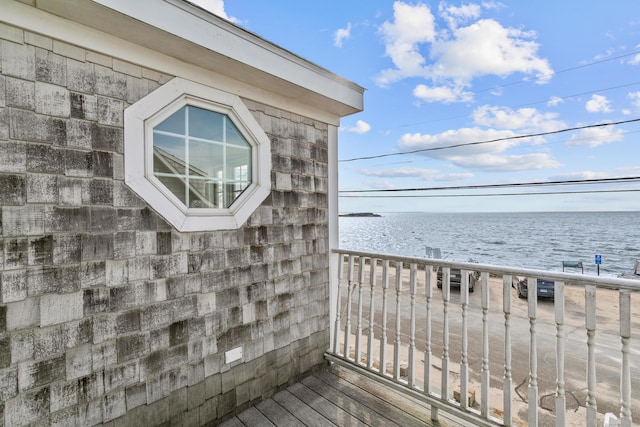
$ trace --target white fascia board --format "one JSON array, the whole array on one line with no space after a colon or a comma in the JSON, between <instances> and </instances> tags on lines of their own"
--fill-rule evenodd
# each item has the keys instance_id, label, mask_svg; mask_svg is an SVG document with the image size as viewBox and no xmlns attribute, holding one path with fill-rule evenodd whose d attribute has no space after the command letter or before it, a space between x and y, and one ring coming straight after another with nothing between
<instances>
[{"instance_id":1,"label":"white fascia board","mask_svg":"<svg viewBox=\"0 0 640 427\"><path fill-rule=\"evenodd\" d=\"M342 105L329 106L333 112L343 117L363 110L363 88L250 32L183 0L38 0L38 8L125 39L139 43L158 51L201 66L207 66L220 74L229 68L228 60L237 63L231 72L238 78L252 84L274 78L282 81L271 86L298 99L310 99L309 92ZM145 38L145 30L148 34L151 27L173 36L172 40L152 34ZM105 7L122 15L110 16L104 20L100 20L100 14L105 14ZM198 47L209 52L198 51ZM318 99L319 104L323 103L322 99ZM211 55L217 58L211 60Z\"/></svg>"},{"instance_id":2,"label":"white fascia board","mask_svg":"<svg viewBox=\"0 0 640 427\"><path fill-rule=\"evenodd\" d=\"M358 98L358 108L335 101L272 76L253 70L250 79L243 75L236 62L217 54L124 16L105 7L86 0L38 0L39 9L14 0L0 0L0 22L115 58L172 76L177 76L213 87L232 89L236 95L329 124L339 125L339 118L362 110L362 93L346 88L342 88ZM201 65L181 59L167 51L169 47L174 51L188 52L192 56L200 55ZM149 47L145 40L151 40L156 44L165 45L164 52ZM73 10L74 20L70 20L63 12L68 9ZM124 33L133 31L137 34L126 39ZM95 27L90 27L80 22L93 22ZM96 24L105 27L105 31L95 28ZM221 71L215 71L213 67L219 67Z\"/></svg>"}]
</instances>

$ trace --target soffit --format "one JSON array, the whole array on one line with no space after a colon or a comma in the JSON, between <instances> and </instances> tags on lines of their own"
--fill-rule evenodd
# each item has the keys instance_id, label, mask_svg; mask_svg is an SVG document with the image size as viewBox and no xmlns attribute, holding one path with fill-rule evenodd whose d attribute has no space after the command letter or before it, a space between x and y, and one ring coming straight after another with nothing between
<instances>
[{"instance_id":1,"label":"soffit","mask_svg":"<svg viewBox=\"0 0 640 427\"><path fill-rule=\"evenodd\" d=\"M363 111L363 88L264 39L200 8L182 0L36 0L36 7L42 10L186 62L238 80L319 109L340 117Z\"/></svg>"}]
</instances>

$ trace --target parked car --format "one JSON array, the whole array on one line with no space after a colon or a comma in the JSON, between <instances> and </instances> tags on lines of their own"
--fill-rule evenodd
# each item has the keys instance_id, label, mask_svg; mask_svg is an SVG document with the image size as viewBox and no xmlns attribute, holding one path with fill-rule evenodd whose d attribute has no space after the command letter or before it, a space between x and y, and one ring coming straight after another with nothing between
<instances>
[{"instance_id":1,"label":"parked car","mask_svg":"<svg viewBox=\"0 0 640 427\"><path fill-rule=\"evenodd\" d=\"M460 288L462 279L461 269L451 268L450 271L450 286ZM469 292L473 292L476 284L479 278L480 274L479 272L471 271L467 271L469 287ZM438 266L437 275L437 286L440 290L442 287L442 268Z\"/></svg>"},{"instance_id":2,"label":"parked car","mask_svg":"<svg viewBox=\"0 0 640 427\"><path fill-rule=\"evenodd\" d=\"M547 298L554 299L555 292L554 287L554 281L551 280L537 279L537 294L538 298ZM515 286L517 291L518 296L521 298L527 298L528 294L528 281L526 277L522 278L519 278Z\"/></svg>"}]
</instances>

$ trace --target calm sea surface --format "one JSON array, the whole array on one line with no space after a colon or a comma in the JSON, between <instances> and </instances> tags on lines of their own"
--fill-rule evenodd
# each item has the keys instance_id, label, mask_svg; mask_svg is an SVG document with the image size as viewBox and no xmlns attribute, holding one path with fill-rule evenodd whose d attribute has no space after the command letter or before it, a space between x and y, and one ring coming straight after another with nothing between
<instances>
[{"instance_id":1,"label":"calm sea surface","mask_svg":"<svg viewBox=\"0 0 640 427\"><path fill-rule=\"evenodd\" d=\"M640 212L555 212L545 213L390 213L377 217L340 217L340 247L344 249L417 257L426 257L427 247L440 249L443 258L455 261L473 261L485 264L562 271L562 261L582 261L586 274L598 274L594 256L600 253L602 260L600 275L615 276L632 271L634 259L640 258Z\"/></svg>"}]
</instances>

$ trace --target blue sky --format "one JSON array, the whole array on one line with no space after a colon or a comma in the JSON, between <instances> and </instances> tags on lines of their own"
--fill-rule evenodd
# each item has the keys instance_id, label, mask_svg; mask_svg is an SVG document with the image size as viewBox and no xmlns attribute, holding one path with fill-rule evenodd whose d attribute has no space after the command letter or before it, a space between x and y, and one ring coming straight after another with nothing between
<instances>
[{"instance_id":1,"label":"blue sky","mask_svg":"<svg viewBox=\"0 0 640 427\"><path fill-rule=\"evenodd\" d=\"M346 191L420 189L640 177L640 120L640 93L640 3L634 0L568 2L543 0L499 2L372 1L206 0L193 1L274 43L365 87L365 111L342 119L339 137L341 212L369 211L480 212L604 210L640 210L640 192L608 192L612 190L640 190L639 182L529 187L511 187L360 193ZM381 156L371 159L346 161L365 156ZM520 194L565 192L565 194Z\"/></svg>"}]
</instances>

